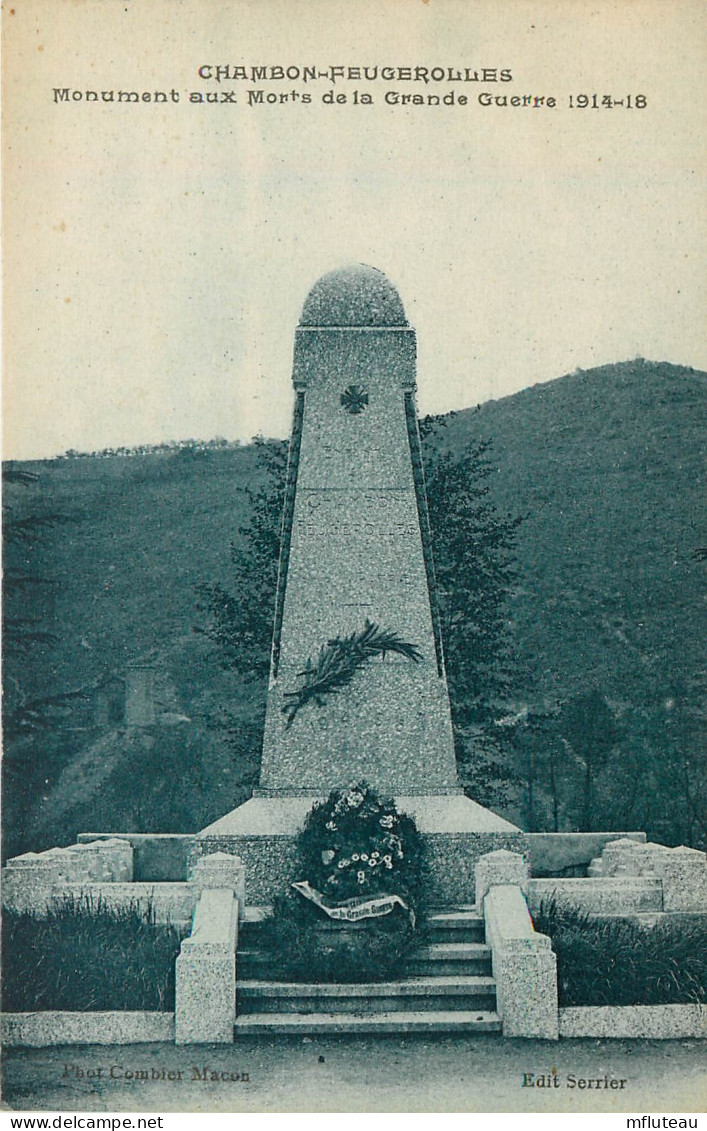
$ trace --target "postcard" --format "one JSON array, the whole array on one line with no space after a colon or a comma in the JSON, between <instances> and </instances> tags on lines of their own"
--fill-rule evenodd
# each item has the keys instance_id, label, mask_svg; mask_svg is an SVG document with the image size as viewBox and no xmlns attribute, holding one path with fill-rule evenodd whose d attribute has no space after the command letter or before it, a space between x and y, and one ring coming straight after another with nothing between
<instances>
[{"instance_id":1,"label":"postcard","mask_svg":"<svg viewBox=\"0 0 707 1131\"><path fill-rule=\"evenodd\" d=\"M705 5L698 0L477 0L8 0L4 8L4 412L3 1102L6 1111L141 1113L139 1126L162 1126L163 1113L432 1112L621 1116L621 1127L693 1126L707 1091L703 1052L707 1021L707 684L704 667L705 501Z\"/></svg>"}]
</instances>

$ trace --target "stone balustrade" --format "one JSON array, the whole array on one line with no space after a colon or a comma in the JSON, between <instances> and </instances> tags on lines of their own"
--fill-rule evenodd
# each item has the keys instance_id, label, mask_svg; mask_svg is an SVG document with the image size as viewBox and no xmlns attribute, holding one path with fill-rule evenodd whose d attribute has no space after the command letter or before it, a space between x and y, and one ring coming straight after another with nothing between
<instances>
[{"instance_id":1,"label":"stone balustrade","mask_svg":"<svg viewBox=\"0 0 707 1131\"><path fill-rule=\"evenodd\" d=\"M176 965L175 1034L176 1044L233 1043L236 1008L236 954L238 935L238 902L231 888L203 888L197 905L191 935L183 940Z\"/></svg>"},{"instance_id":2,"label":"stone balustrade","mask_svg":"<svg viewBox=\"0 0 707 1131\"><path fill-rule=\"evenodd\" d=\"M241 917L246 905L245 866L239 857L223 853L215 853L196 860L189 882L135 882L132 878L133 848L126 839L113 838L46 850L40 853L27 853L9 860L3 872L2 906L10 910L42 916L64 899L87 900L90 905L116 910L132 907L152 914L156 922L180 924L191 921L197 903L203 891L210 888L229 889L235 894Z\"/></svg>"},{"instance_id":3,"label":"stone balustrade","mask_svg":"<svg viewBox=\"0 0 707 1131\"><path fill-rule=\"evenodd\" d=\"M217 852L199 858L193 866L189 887L198 900L190 937L183 940L176 966L175 1032L177 1045L209 1042L228 1043L233 1042L236 1011L236 955L239 919L243 917L245 906L245 867L240 857L230 854Z\"/></svg>"},{"instance_id":4,"label":"stone balustrade","mask_svg":"<svg viewBox=\"0 0 707 1131\"><path fill-rule=\"evenodd\" d=\"M484 855L476 865L477 904L484 913L487 943L491 946L493 975L496 981L497 1009L502 1019L504 1036L529 1037L553 1040L558 1039L558 1005L556 957L551 948L550 939L534 930L524 894L528 884L528 867L522 855L501 850Z\"/></svg>"}]
</instances>

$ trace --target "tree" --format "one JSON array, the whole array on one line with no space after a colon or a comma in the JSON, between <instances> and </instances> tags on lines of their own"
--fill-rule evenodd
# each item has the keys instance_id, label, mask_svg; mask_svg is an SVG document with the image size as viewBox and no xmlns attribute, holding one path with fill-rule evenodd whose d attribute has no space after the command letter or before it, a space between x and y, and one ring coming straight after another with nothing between
<instances>
[{"instance_id":1,"label":"tree","mask_svg":"<svg viewBox=\"0 0 707 1131\"><path fill-rule=\"evenodd\" d=\"M26 515L6 501L3 507L3 529L6 564L3 573L3 638L6 655L10 657L24 657L36 645L50 646L56 643L56 634L47 629L40 611L41 596L55 581L37 573L36 564L37 553L42 534L58 523L66 520L65 516L38 511ZM29 487L39 483L39 476L10 462L3 468L2 477L4 485L14 484Z\"/></svg>"},{"instance_id":2,"label":"tree","mask_svg":"<svg viewBox=\"0 0 707 1131\"><path fill-rule=\"evenodd\" d=\"M611 754L621 737L621 731L608 704L597 687L587 692L573 697L562 708L559 719L559 729L571 753L575 756L582 770L579 811L579 827L586 832L592 828L593 808L593 788L597 775L607 764Z\"/></svg>"},{"instance_id":3,"label":"tree","mask_svg":"<svg viewBox=\"0 0 707 1131\"><path fill-rule=\"evenodd\" d=\"M245 678L262 682L268 675L278 568L288 449L288 441L270 441L259 437L255 439L262 482L246 490L250 503L249 521L239 529L240 541L231 543L233 586L229 589L219 583L204 583L197 587L199 610L206 615L206 623L194 627L196 631L203 634L216 646L222 667L239 672Z\"/></svg>"},{"instance_id":4,"label":"tree","mask_svg":"<svg viewBox=\"0 0 707 1131\"><path fill-rule=\"evenodd\" d=\"M47 509L38 474L11 460L1 468L4 488L3 513L3 642L5 657L3 668L3 729L5 744L2 771L5 804L4 841L11 844L25 822L27 814L42 786L45 763L35 756L34 744L40 737L45 747L56 747L67 697L39 694L31 679L36 657L54 648L60 639L53 629L55 580L47 575L45 565L47 536L55 527L69 522L71 517Z\"/></svg>"},{"instance_id":5,"label":"tree","mask_svg":"<svg viewBox=\"0 0 707 1131\"><path fill-rule=\"evenodd\" d=\"M557 728L558 707L527 706L519 713L513 733L513 743L520 756L518 760L523 769L523 780L526 803L526 818L523 826L530 832L550 827L556 832L560 831L565 808L561 788L567 775L567 763L566 752Z\"/></svg>"},{"instance_id":6,"label":"tree","mask_svg":"<svg viewBox=\"0 0 707 1131\"><path fill-rule=\"evenodd\" d=\"M462 778L477 799L489 804L505 801L510 782L519 780L512 764L512 729L505 725L518 668L507 613L507 603L516 579L516 540L522 517L500 516L490 497L491 441L484 441L469 445L458 454L443 449L440 441L446 418L428 417L420 421L438 600L459 767Z\"/></svg>"}]
</instances>

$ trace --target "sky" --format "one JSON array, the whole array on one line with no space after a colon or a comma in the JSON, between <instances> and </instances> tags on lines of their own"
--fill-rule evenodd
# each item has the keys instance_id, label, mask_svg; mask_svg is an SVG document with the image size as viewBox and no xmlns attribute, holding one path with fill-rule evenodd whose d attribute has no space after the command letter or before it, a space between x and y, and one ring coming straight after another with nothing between
<instances>
[{"instance_id":1,"label":"sky","mask_svg":"<svg viewBox=\"0 0 707 1131\"><path fill-rule=\"evenodd\" d=\"M384 270L398 289L418 339L418 404L422 413L471 406L582 369L639 356L706 369L705 40L704 8L693 0L598 2L410 0L125 0L18 0L4 15L4 457L23 458L182 439L287 434L290 427L292 339L307 292L321 274L347 262L364 262ZM312 65L510 69L510 83L389 80L215 81L198 78L200 65ZM89 103L73 91L169 91L169 103ZM480 94L555 97L556 107L480 106ZM389 105L390 94L455 94L455 105ZM249 106L247 91L298 92L298 100ZM227 92L238 102L195 103L189 95ZM598 93L598 108L575 106L581 93ZM354 90L370 93L372 104L353 104ZM347 102L329 105L321 97L332 90ZM70 101L56 102L54 88L70 90Z\"/></svg>"}]
</instances>

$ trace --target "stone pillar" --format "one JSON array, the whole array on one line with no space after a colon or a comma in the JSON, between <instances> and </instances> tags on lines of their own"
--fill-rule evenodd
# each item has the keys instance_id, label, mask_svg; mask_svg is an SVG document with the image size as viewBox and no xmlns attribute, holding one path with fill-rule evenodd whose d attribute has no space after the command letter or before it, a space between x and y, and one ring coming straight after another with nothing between
<instances>
[{"instance_id":1,"label":"stone pillar","mask_svg":"<svg viewBox=\"0 0 707 1131\"><path fill-rule=\"evenodd\" d=\"M484 897L491 887L495 885L514 885L519 887L524 895L528 893L529 865L522 855L508 850L498 850L486 854L480 858L476 866L475 875L476 902L478 910L482 911Z\"/></svg>"},{"instance_id":2,"label":"stone pillar","mask_svg":"<svg viewBox=\"0 0 707 1131\"><path fill-rule=\"evenodd\" d=\"M96 882L108 879L106 867L101 857L99 849L99 842L79 843L67 847L66 852L70 862L68 878L70 883Z\"/></svg>"},{"instance_id":3,"label":"stone pillar","mask_svg":"<svg viewBox=\"0 0 707 1131\"><path fill-rule=\"evenodd\" d=\"M133 882L133 848L129 841L119 838L111 838L104 840L97 840L91 843L97 847L102 877L110 882Z\"/></svg>"},{"instance_id":4,"label":"stone pillar","mask_svg":"<svg viewBox=\"0 0 707 1131\"><path fill-rule=\"evenodd\" d=\"M664 851L656 861L656 870L662 880L663 894L663 910L667 912L704 912L707 908L707 857L705 853L688 847L681 846Z\"/></svg>"},{"instance_id":5,"label":"stone pillar","mask_svg":"<svg viewBox=\"0 0 707 1131\"><path fill-rule=\"evenodd\" d=\"M51 849L45 850L38 855L38 859L56 862L57 868L54 883L59 890L68 884L71 884L73 879L72 872L72 857L67 853L67 849L57 847Z\"/></svg>"},{"instance_id":6,"label":"stone pillar","mask_svg":"<svg viewBox=\"0 0 707 1131\"><path fill-rule=\"evenodd\" d=\"M9 860L3 872L2 895L2 906L20 913L45 914L55 897L56 886L59 881L59 864L53 857L29 852Z\"/></svg>"},{"instance_id":7,"label":"stone pillar","mask_svg":"<svg viewBox=\"0 0 707 1131\"><path fill-rule=\"evenodd\" d=\"M203 889L196 909L191 936L183 940L176 965L175 1036L176 1044L233 1043L236 1008L236 957L238 926L238 903L231 889Z\"/></svg>"},{"instance_id":8,"label":"stone pillar","mask_svg":"<svg viewBox=\"0 0 707 1131\"><path fill-rule=\"evenodd\" d=\"M195 888L198 896L206 889L227 889L233 892L238 902L239 919L243 919L246 903L246 891L245 866L240 857L221 852L216 852L201 857L195 862L190 880L191 885Z\"/></svg>"}]
</instances>

